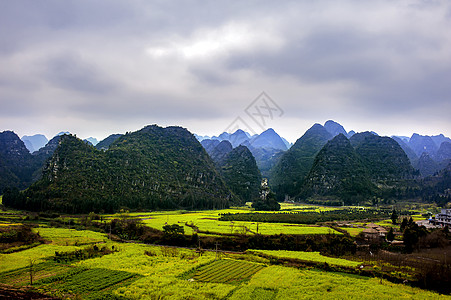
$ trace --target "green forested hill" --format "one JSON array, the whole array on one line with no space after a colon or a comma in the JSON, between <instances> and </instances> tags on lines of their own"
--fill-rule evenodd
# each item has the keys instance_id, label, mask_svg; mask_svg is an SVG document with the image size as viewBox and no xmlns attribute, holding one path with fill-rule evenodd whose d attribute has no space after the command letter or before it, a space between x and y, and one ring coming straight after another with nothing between
<instances>
[{"instance_id":1,"label":"green forested hill","mask_svg":"<svg viewBox=\"0 0 451 300\"><path fill-rule=\"evenodd\" d=\"M247 201L254 201L258 196L261 183L261 174L257 166L256 161L249 149L245 146L238 146L229 152L226 156L220 168L221 172L228 187L239 197L243 200L243 204Z\"/></svg>"},{"instance_id":2,"label":"green forested hill","mask_svg":"<svg viewBox=\"0 0 451 300\"><path fill-rule=\"evenodd\" d=\"M324 196L342 200L347 204L355 203L360 200L364 199L375 194L377 190L376 186L371 182L367 168L364 165L360 157L355 151L348 139L343 134L339 134L325 145L314 159L313 165L309 173L304 182L300 196L302 198Z\"/></svg>"},{"instance_id":3,"label":"green forested hill","mask_svg":"<svg viewBox=\"0 0 451 300\"><path fill-rule=\"evenodd\" d=\"M233 150L233 146L232 145L229 141L225 140L224 140L220 142L210 151L208 151L208 153L214 162L219 166L223 165L228 154Z\"/></svg>"},{"instance_id":4,"label":"green forested hill","mask_svg":"<svg viewBox=\"0 0 451 300\"><path fill-rule=\"evenodd\" d=\"M8 203L8 196L4 201L13 206L39 210L52 210L69 212L114 211L121 207L154 209L177 208L223 208L229 206L231 193L203 148L191 133L181 127L171 127L163 128L153 125L136 132L123 135L114 142L107 151L101 151L72 136L63 136L58 147L43 172L43 178L34 184L21 196L27 196L26 202L23 197L14 203Z\"/></svg>"},{"instance_id":5,"label":"green forested hill","mask_svg":"<svg viewBox=\"0 0 451 300\"><path fill-rule=\"evenodd\" d=\"M280 159L271 172L271 179L270 184L272 188L277 195L278 200L282 200L285 195L295 196L300 192L303 181L309 172L313 164L316 155L332 136L321 124L315 124L308 130L305 133L302 137L298 139L292 147L282 155Z\"/></svg>"},{"instance_id":6,"label":"green forested hill","mask_svg":"<svg viewBox=\"0 0 451 300\"><path fill-rule=\"evenodd\" d=\"M375 183L384 184L399 181L405 179L411 179L414 175L414 170L407 155L397 142L391 138L378 136L370 133L357 133L350 138L350 142L355 145L356 152L361 158L363 163L368 170L371 180Z\"/></svg>"},{"instance_id":7,"label":"green forested hill","mask_svg":"<svg viewBox=\"0 0 451 300\"><path fill-rule=\"evenodd\" d=\"M33 178L32 175L34 171L37 167L32 155L30 154L23 141L12 131L0 132L0 196L4 191L5 189L15 187L21 189L25 188L31 184Z\"/></svg>"},{"instance_id":8,"label":"green forested hill","mask_svg":"<svg viewBox=\"0 0 451 300\"><path fill-rule=\"evenodd\" d=\"M122 134L111 134L106 138L98 143L97 144L95 147L96 149L103 150L107 150L113 142L114 143L120 136L121 138Z\"/></svg>"}]
</instances>

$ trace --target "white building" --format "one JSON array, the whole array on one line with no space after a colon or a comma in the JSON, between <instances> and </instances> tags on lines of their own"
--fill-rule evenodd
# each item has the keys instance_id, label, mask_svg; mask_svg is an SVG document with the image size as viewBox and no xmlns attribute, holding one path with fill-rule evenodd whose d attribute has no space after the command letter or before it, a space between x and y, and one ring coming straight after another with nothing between
<instances>
[{"instance_id":1,"label":"white building","mask_svg":"<svg viewBox=\"0 0 451 300\"><path fill-rule=\"evenodd\" d=\"M441 212L442 213L436 214L435 218L434 223L438 225L447 226L445 225L451 226L451 209L442 209Z\"/></svg>"}]
</instances>

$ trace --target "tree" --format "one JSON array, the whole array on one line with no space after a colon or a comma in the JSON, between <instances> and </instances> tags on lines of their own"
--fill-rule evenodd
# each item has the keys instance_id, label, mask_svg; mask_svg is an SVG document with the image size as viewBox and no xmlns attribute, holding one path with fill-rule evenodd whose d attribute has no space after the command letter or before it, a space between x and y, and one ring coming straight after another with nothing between
<instances>
[{"instance_id":1,"label":"tree","mask_svg":"<svg viewBox=\"0 0 451 300\"><path fill-rule=\"evenodd\" d=\"M401 233L402 232L403 232L406 227L408 226L408 222L407 218L403 218L402 222L400 226Z\"/></svg>"},{"instance_id":2,"label":"tree","mask_svg":"<svg viewBox=\"0 0 451 300\"><path fill-rule=\"evenodd\" d=\"M391 219L393 224L397 224L398 219L398 215L395 209L394 208L391 215Z\"/></svg>"},{"instance_id":3,"label":"tree","mask_svg":"<svg viewBox=\"0 0 451 300\"><path fill-rule=\"evenodd\" d=\"M408 226L404 229L403 236L403 241L405 248L406 253L410 253L413 251L414 247L418 246L419 239L424 236L428 235L429 233L425 227L423 226L419 226L415 223L412 220L412 223L407 225Z\"/></svg>"},{"instance_id":4,"label":"tree","mask_svg":"<svg viewBox=\"0 0 451 300\"><path fill-rule=\"evenodd\" d=\"M163 226L163 232L168 235L183 235L184 233L184 227L177 224L172 224L174 225L167 225Z\"/></svg>"},{"instance_id":5,"label":"tree","mask_svg":"<svg viewBox=\"0 0 451 300\"><path fill-rule=\"evenodd\" d=\"M33 285L34 267L36 260L37 259L34 259L30 258L29 261L29 271L30 281L30 285Z\"/></svg>"},{"instance_id":6,"label":"tree","mask_svg":"<svg viewBox=\"0 0 451 300\"><path fill-rule=\"evenodd\" d=\"M271 192L270 192L266 195L265 199L260 199L253 202L252 206L255 210L266 211L276 211L280 210L280 204L276 201L275 194Z\"/></svg>"},{"instance_id":7,"label":"tree","mask_svg":"<svg viewBox=\"0 0 451 300\"><path fill-rule=\"evenodd\" d=\"M394 234L392 226L387 234L387 240L391 242L392 241L394 240Z\"/></svg>"}]
</instances>

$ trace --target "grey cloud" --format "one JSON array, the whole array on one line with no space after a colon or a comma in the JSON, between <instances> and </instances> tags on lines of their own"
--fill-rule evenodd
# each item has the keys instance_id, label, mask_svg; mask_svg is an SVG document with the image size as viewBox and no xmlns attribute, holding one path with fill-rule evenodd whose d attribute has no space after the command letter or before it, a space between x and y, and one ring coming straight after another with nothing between
<instances>
[{"instance_id":1,"label":"grey cloud","mask_svg":"<svg viewBox=\"0 0 451 300\"><path fill-rule=\"evenodd\" d=\"M443 107L449 107L451 92L451 37L446 29L451 27L451 5L440 1L405 1L395 4L391 1L364 2L360 1L249 1L229 2L221 1L71 0L67 1L49 0L16 0L3 2L0 12L0 64L8 67L0 71L0 100L3 106L0 115L16 118L18 125L24 116L38 119L69 115L79 124L88 119L126 124L128 120L142 120L143 125L160 119L172 124L182 124L187 120L208 126L213 118L232 119L242 112L243 107L263 90L278 100L292 120L302 121L303 117L327 119L337 116L361 121L366 118L412 114L405 122L415 123L415 117L423 110L436 110L437 123L451 125ZM271 51L255 47L251 49L234 48L219 57L197 59L145 57L146 49L180 41L188 43L193 36L202 39L202 30L215 29L234 22L261 30L262 24L269 24L268 31L283 42ZM344 88L329 88L337 83L344 83ZM55 124L56 132L66 124ZM9 127L0 118L0 127ZM321 97L320 106L312 105ZM301 101L314 103L306 107Z\"/></svg>"},{"instance_id":2,"label":"grey cloud","mask_svg":"<svg viewBox=\"0 0 451 300\"><path fill-rule=\"evenodd\" d=\"M74 54L69 54L50 59L44 63L44 74L50 83L58 87L69 90L81 92L104 94L106 95L114 93L120 83L108 79L108 75L96 69L96 67Z\"/></svg>"}]
</instances>

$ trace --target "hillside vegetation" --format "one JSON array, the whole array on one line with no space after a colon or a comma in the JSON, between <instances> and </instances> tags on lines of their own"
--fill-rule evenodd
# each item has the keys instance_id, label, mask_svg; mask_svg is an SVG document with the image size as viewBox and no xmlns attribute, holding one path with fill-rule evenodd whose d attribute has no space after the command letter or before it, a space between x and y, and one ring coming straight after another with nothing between
<instances>
[{"instance_id":1,"label":"hillside vegetation","mask_svg":"<svg viewBox=\"0 0 451 300\"><path fill-rule=\"evenodd\" d=\"M60 145L44 169L43 178L34 184L26 191L16 195L6 194L3 200L5 205L34 210L50 210L74 213L96 211L115 211L121 207L154 209L185 208L226 208L231 202L231 194L205 151L192 134L185 129L178 127L163 128L153 125L136 132L127 134L117 139L107 151L101 151L72 136L65 135L61 138Z\"/></svg>"}]
</instances>

